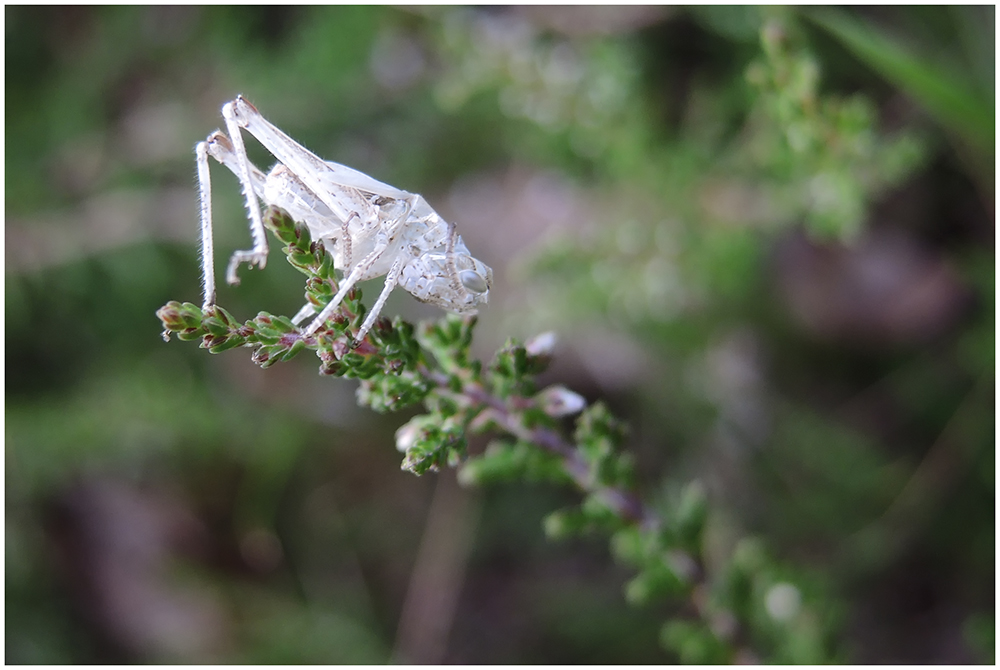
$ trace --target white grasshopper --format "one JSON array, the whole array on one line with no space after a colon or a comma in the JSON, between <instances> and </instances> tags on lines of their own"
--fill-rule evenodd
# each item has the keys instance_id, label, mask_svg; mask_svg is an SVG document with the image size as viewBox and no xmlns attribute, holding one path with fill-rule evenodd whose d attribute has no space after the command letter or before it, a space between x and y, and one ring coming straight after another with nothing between
<instances>
[{"instance_id":1,"label":"white grasshopper","mask_svg":"<svg viewBox=\"0 0 1000 670\"><path fill-rule=\"evenodd\" d=\"M285 209L294 220L307 224L314 239L321 239L334 256L334 266L344 274L337 293L302 332L311 336L334 312L344 297L360 281L386 275L383 289L356 336L358 342L366 336L395 285L399 285L420 300L460 314L474 314L478 305L487 303L493 271L471 255L453 225L443 220L419 195L400 190L338 163L323 161L266 120L250 102L240 96L221 107L228 135L217 130L196 146L201 208L202 265L205 309L215 304L215 286L210 181L208 155L213 157L239 177L247 205L253 249L233 253L226 271L227 283L238 285L237 269L241 261L264 269L269 250L258 201ZM278 161L266 175L249 161L241 133L243 128L257 139ZM296 326L316 311L309 302L292 318Z\"/></svg>"}]
</instances>

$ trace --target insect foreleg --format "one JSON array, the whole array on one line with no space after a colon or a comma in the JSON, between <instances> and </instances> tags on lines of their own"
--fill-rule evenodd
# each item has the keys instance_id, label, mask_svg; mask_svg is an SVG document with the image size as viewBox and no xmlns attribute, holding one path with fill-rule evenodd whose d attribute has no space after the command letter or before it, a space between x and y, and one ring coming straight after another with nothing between
<instances>
[{"instance_id":1,"label":"insect foreleg","mask_svg":"<svg viewBox=\"0 0 1000 670\"><path fill-rule=\"evenodd\" d=\"M237 174L241 183L251 223L250 228L254 249L234 252L227 268L227 282L232 285L240 284L236 271L239 263L246 261L250 266L255 265L262 269L266 266L268 250L267 239L261 216L260 208L253 187L251 167L242 138L240 126L233 114L232 103L227 103L222 110L238 167Z\"/></svg>"},{"instance_id":2,"label":"insect foreleg","mask_svg":"<svg viewBox=\"0 0 1000 670\"><path fill-rule=\"evenodd\" d=\"M357 334L357 341L363 340L373 325L390 294L397 284L398 278L404 264L404 258L397 258L394 262L387 274L383 289L371 309Z\"/></svg>"},{"instance_id":3,"label":"insect foreleg","mask_svg":"<svg viewBox=\"0 0 1000 670\"><path fill-rule=\"evenodd\" d=\"M291 320L293 324L297 326L300 323L307 317L315 313L315 307L311 302L307 302L295 315Z\"/></svg>"},{"instance_id":4,"label":"insect foreleg","mask_svg":"<svg viewBox=\"0 0 1000 670\"><path fill-rule=\"evenodd\" d=\"M340 241L342 245L341 252L344 268L350 268L352 265L352 239L350 233L350 224L352 220L360 219L357 212L352 212L350 216L342 223L341 239Z\"/></svg>"},{"instance_id":5,"label":"insect foreleg","mask_svg":"<svg viewBox=\"0 0 1000 670\"><path fill-rule=\"evenodd\" d=\"M380 232L374 249L356 266L351 271L344 279L341 284L338 292L309 325L303 333L307 336L311 336L331 316L347 294L379 259L388 247L390 239L384 232Z\"/></svg>"},{"instance_id":6,"label":"insect foreleg","mask_svg":"<svg viewBox=\"0 0 1000 670\"><path fill-rule=\"evenodd\" d=\"M392 217L391 222L387 225L379 221L390 237L394 237L398 234L400 227L405 225L414 209L415 203L418 196L414 195L407 195L406 197L396 198L391 201L391 206L395 209L402 203L401 211L397 214L391 209L384 209L385 206L380 207L380 216L387 218Z\"/></svg>"}]
</instances>

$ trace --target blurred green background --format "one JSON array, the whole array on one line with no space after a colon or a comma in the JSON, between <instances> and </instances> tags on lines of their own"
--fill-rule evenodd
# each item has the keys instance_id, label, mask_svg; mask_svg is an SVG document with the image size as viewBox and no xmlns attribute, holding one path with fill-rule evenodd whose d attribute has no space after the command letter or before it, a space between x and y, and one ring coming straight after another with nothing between
<instances>
[{"instance_id":1,"label":"blurred green background","mask_svg":"<svg viewBox=\"0 0 1000 670\"><path fill-rule=\"evenodd\" d=\"M426 197L495 272L495 286L477 331L476 352L486 359L505 339L554 330L561 341L547 379L608 403L628 424L645 494L668 497L689 479L703 481L712 503L707 552L722 563L737 537L757 534L817 596L836 627L840 659L865 663L993 662L995 543L994 410L995 20L993 7L911 7L811 10L739 8L37 7L7 7L6 17L6 537L6 659L7 663L214 662L664 663L675 660L657 644L658 629L677 604L630 610L620 593L629 571L615 565L600 537L553 544L541 532L544 514L575 501L574 493L526 483L475 491L459 490L451 472L417 478L400 471L392 433L408 418L357 409L352 381L320 378L309 355L263 372L240 350L213 357L189 343L163 343L154 311L170 298L200 302L193 146L221 124L220 106L241 92L275 124L320 155ZM262 309L291 315L303 302L299 276L274 252L266 272L242 270L243 285L220 288L219 303L244 320ZM235 177L213 165L217 264L249 240ZM430 319L439 314L398 290L383 313ZM269 156L251 140L250 157L263 169Z\"/></svg>"}]
</instances>

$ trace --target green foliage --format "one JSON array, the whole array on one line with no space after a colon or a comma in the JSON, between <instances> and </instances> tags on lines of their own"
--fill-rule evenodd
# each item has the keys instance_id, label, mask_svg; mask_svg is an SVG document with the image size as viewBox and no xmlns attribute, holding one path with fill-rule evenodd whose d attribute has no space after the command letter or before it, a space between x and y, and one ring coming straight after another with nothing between
<instances>
[{"instance_id":1,"label":"green foliage","mask_svg":"<svg viewBox=\"0 0 1000 670\"><path fill-rule=\"evenodd\" d=\"M864 96L856 95L847 99L819 94L820 69L815 59L789 33L789 26L775 19L761 29L763 58L750 64L746 79L759 91L758 110L766 120L758 139L761 167L775 178L778 198L785 200L803 215L810 231L819 237L852 238L859 234L870 195L896 183L921 161L922 149L916 138L905 132L898 137L882 138L876 129L877 121L875 108Z\"/></svg>"},{"instance_id":2,"label":"green foliage","mask_svg":"<svg viewBox=\"0 0 1000 670\"><path fill-rule=\"evenodd\" d=\"M512 442L494 441L489 444L482 454L461 464L458 476L460 482L466 485L483 485L522 480L529 481L549 481L562 484L569 484L573 481L563 466L562 459L526 441L516 440ZM565 536L576 533L578 525L586 524L589 520L575 509L570 512L554 513L546 518L546 531L556 536Z\"/></svg>"},{"instance_id":3,"label":"green foliage","mask_svg":"<svg viewBox=\"0 0 1000 670\"><path fill-rule=\"evenodd\" d=\"M13 663L228 662L386 662L424 524L434 478L405 476L454 466L465 485L495 485L451 511L481 511L467 562L449 576L464 583L443 662L759 663L992 661L995 478L994 11L991 7L687 8L9 7L6 55L7 660ZM320 310L338 288L331 256L308 232L272 210L265 220L288 258L218 290L222 310L166 300L198 294L191 146L219 124L218 105L239 91L315 153L428 197L496 271L497 295L481 320L382 318L361 343L353 336L367 311L358 289L315 337L303 338L284 315L304 301ZM213 164L216 250L245 248L244 206L234 177ZM152 640L212 605L221 612L209 648L177 633L165 649ZM128 557L161 557L139 588L101 552L139 545ZM167 332L224 356L158 342L157 305ZM171 594L186 600L185 617L144 621L143 612L169 613ZM134 493L105 510L85 487ZM108 611L117 590L145 594L132 610ZM393 295L383 313L419 316L409 297ZM552 370L553 334L519 339L544 329L558 332L564 348ZM250 158L265 171L273 159L250 139ZM886 232L922 254L894 254ZM180 515L145 519L147 505Z\"/></svg>"},{"instance_id":4,"label":"green foliage","mask_svg":"<svg viewBox=\"0 0 1000 670\"><path fill-rule=\"evenodd\" d=\"M578 322L593 314L641 327L681 329L713 328L732 314L732 305L747 306L764 271L762 246L774 235L801 225L814 239L850 242L861 234L871 203L916 171L927 160L926 136L912 127L884 133L873 101L861 94L845 96L822 90L822 69L792 14L748 8L760 18L760 53L720 86L697 90L691 111L681 119L681 136L670 142L644 141L641 160L602 184L602 199L613 203L595 216L595 225L544 246L527 265L538 285L537 310L558 310L562 318ZM746 101L742 117L727 115L729 97ZM649 135L648 120L639 116L628 119L637 135ZM605 152L632 152L630 143L612 143ZM739 132L723 130L736 124Z\"/></svg>"}]
</instances>

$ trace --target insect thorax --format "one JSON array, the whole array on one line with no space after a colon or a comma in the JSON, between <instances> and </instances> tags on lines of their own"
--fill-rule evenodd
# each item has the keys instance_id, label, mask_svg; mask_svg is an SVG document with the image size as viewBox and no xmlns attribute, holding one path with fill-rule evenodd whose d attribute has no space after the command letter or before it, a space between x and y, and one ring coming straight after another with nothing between
<instances>
[{"instance_id":1,"label":"insect thorax","mask_svg":"<svg viewBox=\"0 0 1000 670\"><path fill-rule=\"evenodd\" d=\"M283 164L277 163L266 177L262 195L266 203L285 209L293 219L307 224L314 239L323 239L334 256L334 266L345 273L374 250L381 234L389 237L389 246L360 279L368 279L386 274L397 260L401 261L399 285L420 300L458 313L474 313L478 305L486 302L493 275L489 267L471 256L460 236L419 196L410 196L412 208L404 222L400 217L406 212L407 200L366 193L352 187L341 187L333 198L343 209L340 217Z\"/></svg>"}]
</instances>

